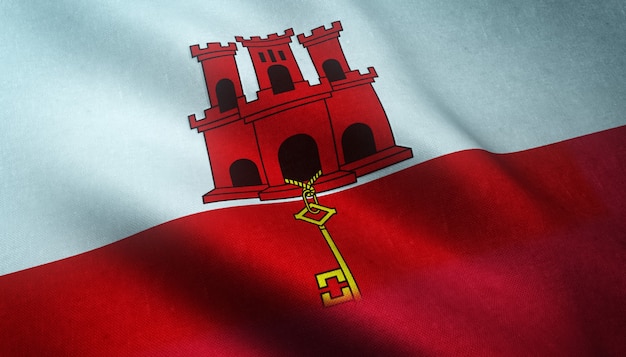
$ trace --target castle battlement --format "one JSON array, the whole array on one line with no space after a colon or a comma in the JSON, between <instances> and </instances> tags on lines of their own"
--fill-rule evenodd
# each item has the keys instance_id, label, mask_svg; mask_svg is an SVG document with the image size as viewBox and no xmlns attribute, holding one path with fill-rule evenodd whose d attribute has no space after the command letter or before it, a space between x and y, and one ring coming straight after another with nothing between
<instances>
[{"instance_id":1,"label":"castle battlement","mask_svg":"<svg viewBox=\"0 0 626 357\"><path fill-rule=\"evenodd\" d=\"M378 75L374 67L368 67L368 73L362 73L358 70L354 70L346 73L346 78L344 79L335 81L331 83L333 90L337 91L340 90L369 83L373 83Z\"/></svg>"},{"instance_id":2,"label":"castle battlement","mask_svg":"<svg viewBox=\"0 0 626 357\"><path fill-rule=\"evenodd\" d=\"M318 27L312 30L312 34L308 36L300 33L297 37L299 43L306 47L320 42L325 41L331 38L337 37L339 36L339 32L343 30L341 23L338 21L336 21L331 23L331 28L327 29L323 26Z\"/></svg>"},{"instance_id":3,"label":"castle battlement","mask_svg":"<svg viewBox=\"0 0 626 357\"><path fill-rule=\"evenodd\" d=\"M233 55L236 53L237 49L236 43L230 42L224 47L220 42L214 42L212 43L207 43L205 48L201 48L198 44L190 46L191 53L192 57L197 57L199 62L212 58L228 55Z\"/></svg>"},{"instance_id":4,"label":"castle battlement","mask_svg":"<svg viewBox=\"0 0 626 357\"><path fill-rule=\"evenodd\" d=\"M290 43L291 42L291 38L294 34L293 28L290 28L285 30L283 35L279 35L276 33L270 34L265 38L258 36L253 36L248 39L246 39L241 36L235 36L236 41L240 43L245 47L269 46L281 44Z\"/></svg>"},{"instance_id":5,"label":"castle battlement","mask_svg":"<svg viewBox=\"0 0 626 357\"><path fill-rule=\"evenodd\" d=\"M197 119L195 113L188 116L189 123L191 129L196 129L199 133L216 128L220 126L228 124L241 119L237 111L231 111L225 115L215 115L218 114L215 108L209 108L204 111L205 118Z\"/></svg>"},{"instance_id":6,"label":"castle battlement","mask_svg":"<svg viewBox=\"0 0 626 357\"><path fill-rule=\"evenodd\" d=\"M253 36L247 39L236 35L235 40L248 49L259 87L256 100L247 103L243 90L235 56L238 47L233 43L224 46L219 43L208 43L206 48L191 46L192 55L201 62L211 106L204 111L205 117L198 120L194 114L188 116L189 125L204 136L215 188L202 197L205 203L225 200L247 198L273 199L298 196L302 191L294 186L285 184L285 178L304 182L321 170L323 174L316 189L320 192L353 183L360 176L412 157L411 149L397 146L386 115L372 85L377 74L372 66L363 74L349 67L339 42L340 22L336 20L328 30L323 26L313 29L310 36L298 35L298 41L306 48L318 74L320 83L312 86L303 77L290 45L295 32L289 28L281 35L274 33L265 37Z\"/></svg>"}]
</instances>

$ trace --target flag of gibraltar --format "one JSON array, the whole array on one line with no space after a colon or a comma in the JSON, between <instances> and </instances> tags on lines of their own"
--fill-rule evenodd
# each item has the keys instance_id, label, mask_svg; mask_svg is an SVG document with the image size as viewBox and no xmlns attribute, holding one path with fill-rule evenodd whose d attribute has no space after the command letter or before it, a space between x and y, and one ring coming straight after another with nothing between
<instances>
[{"instance_id":1,"label":"flag of gibraltar","mask_svg":"<svg viewBox=\"0 0 626 357\"><path fill-rule=\"evenodd\" d=\"M334 356L486 356L626 356L626 67L626 29L623 4L590 2L566 8L536 0L520 5L427 1L419 2L272 3L120 4L34 4L11 1L0 4L3 79L2 94L0 289L0 356Z\"/></svg>"}]
</instances>

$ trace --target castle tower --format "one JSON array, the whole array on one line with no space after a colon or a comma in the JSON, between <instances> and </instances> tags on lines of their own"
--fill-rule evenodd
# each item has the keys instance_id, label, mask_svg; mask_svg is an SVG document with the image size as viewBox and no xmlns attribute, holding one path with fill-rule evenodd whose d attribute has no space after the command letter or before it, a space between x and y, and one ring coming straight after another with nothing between
<instances>
[{"instance_id":1,"label":"castle tower","mask_svg":"<svg viewBox=\"0 0 626 357\"><path fill-rule=\"evenodd\" d=\"M203 203L232 199L256 197L259 191L267 188L267 182L262 168L262 164L256 143L256 137L253 126L245 125L238 110L246 103L235 59L237 48L235 43L230 43L226 46L216 43L208 43L206 48L201 48L197 45L190 46L191 54L202 64L210 105L204 112L206 118L198 120L193 114L188 117L191 128L196 129L204 135L206 146L210 161L215 189L203 196Z\"/></svg>"},{"instance_id":2,"label":"castle tower","mask_svg":"<svg viewBox=\"0 0 626 357\"><path fill-rule=\"evenodd\" d=\"M338 40L339 34L342 29L341 23L337 21L332 23L332 27L326 30L323 26L312 30L312 35L307 37L303 33L297 36L298 40L307 50L313 62L319 77L325 77L331 82L347 78L345 73L351 72Z\"/></svg>"},{"instance_id":3,"label":"castle tower","mask_svg":"<svg viewBox=\"0 0 626 357\"><path fill-rule=\"evenodd\" d=\"M245 39L240 36L236 36L236 41L241 43L243 47L247 47L256 73L259 86L261 91L272 89L273 94L277 94L287 92L295 89L295 84L304 81L300 70L289 45L291 38L294 34L292 29L287 29L283 35L271 34L264 39L258 36L254 36L249 39Z\"/></svg>"},{"instance_id":4,"label":"castle tower","mask_svg":"<svg viewBox=\"0 0 626 357\"><path fill-rule=\"evenodd\" d=\"M331 118L336 146L341 170L354 172L360 176L397 162L413 157L410 149L396 146L392 131L382 105L372 85L377 74L373 67L368 67L368 73L362 74L357 70L352 71L348 65L339 41L339 33L342 29L341 23L337 21L328 30L323 26L313 29L311 36L297 35L298 40L307 50L321 79L328 80L332 88L332 97L325 100Z\"/></svg>"},{"instance_id":5,"label":"castle tower","mask_svg":"<svg viewBox=\"0 0 626 357\"><path fill-rule=\"evenodd\" d=\"M237 66L234 58L237 48L235 43L230 43L226 46L223 46L219 43L208 43L206 48L202 48L198 45L194 45L190 47L192 56L196 58L202 65L206 85L209 98L210 106L220 108L219 112L222 113L237 107L237 99L244 96Z\"/></svg>"}]
</instances>

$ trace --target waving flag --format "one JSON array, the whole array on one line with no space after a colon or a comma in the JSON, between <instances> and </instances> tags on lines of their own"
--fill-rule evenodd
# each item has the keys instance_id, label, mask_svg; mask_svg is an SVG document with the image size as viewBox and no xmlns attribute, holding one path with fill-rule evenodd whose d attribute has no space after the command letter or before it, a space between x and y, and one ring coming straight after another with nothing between
<instances>
[{"instance_id":1,"label":"waving flag","mask_svg":"<svg viewBox=\"0 0 626 357\"><path fill-rule=\"evenodd\" d=\"M534 1L517 6L489 0L476 5L461 1L304 3L200 2L183 5L4 1L0 5L2 92L0 290L0 355L623 355L626 351L626 168L625 6L619 2L563 4Z\"/></svg>"}]
</instances>

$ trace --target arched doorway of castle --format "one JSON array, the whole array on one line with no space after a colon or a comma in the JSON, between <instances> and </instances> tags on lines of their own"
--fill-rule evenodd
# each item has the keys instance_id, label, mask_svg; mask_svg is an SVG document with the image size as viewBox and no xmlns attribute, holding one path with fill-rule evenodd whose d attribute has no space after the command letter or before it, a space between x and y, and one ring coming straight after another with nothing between
<instances>
[{"instance_id":1,"label":"arched doorway of castle","mask_svg":"<svg viewBox=\"0 0 626 357\"><path fill-rule=\"evenodd\" d=\"M235 89L234 85L232 81L228 79L221 79L216 85L216 93L219 109L220 107L220 112L224 112L228 110L233 109L237 107L237 101Z\"/></svg>"},{"instance_id":2,"label":"arched doorway of castle","mask_svg":"<svg viewBox=\"0 0 626 357\"><path fill-rule=\"evenodd\" d=\"M304 182L308 180L316 174L321 168L321 164L317 145L315 141L311 136L304 134L298 134L288 138L280 145L278 153L279 164L284 178L291 179Z\"/></svg>"},{"instance_id":3,"label":"arched doorway of castle","mask_svg":"<svg viewBox=\"0 0 626 357\"><path fill-rule=\"evenodd\" d=\"M258 169L255 163L250 160L246 159L240 159L232 163L230 169L230 174L233 187L250 186L261 185L262 183L259 173Z\"/></svg>"},{"instance_id":4,"label":"arched doorway of castle","mask_svg":"<svg viewBox=\"0 0 626 357\"><path fill-rule=\"evenodd\" d=\"M346 77L340 64L336 59L330 59L325 61L322 65L325 75L330 82L345 79Z\"/></svg>"},{"instance_id":5,"label":"arched doorway of castle","mask_svg":"<svg viewBox=\"0 0 626 357\"><path fill-rule=\"evenodd\" d=\"M342 146L344 155L345 163L350 163L366 157L376 153L376 148L373 133L368 125L361 123L355 123L348 127L344 132L342 136Z\"/></svg>"},{"instance_id":6,"label":"arched doorway of castle","mask_svg":"<svg viewBox=\"0 0 626 357\"><path fill-rule=\"evenodd\" d=\"M268 68L268 74L273 91L274 94L290 91L295 89L294 84L288 69L284 66L280 65L273 65Z\"/></svg>"}]
</instances>

